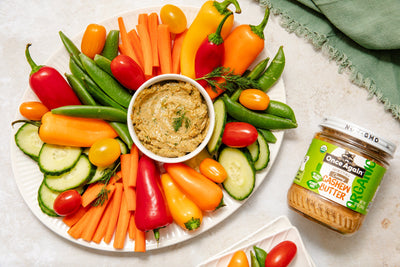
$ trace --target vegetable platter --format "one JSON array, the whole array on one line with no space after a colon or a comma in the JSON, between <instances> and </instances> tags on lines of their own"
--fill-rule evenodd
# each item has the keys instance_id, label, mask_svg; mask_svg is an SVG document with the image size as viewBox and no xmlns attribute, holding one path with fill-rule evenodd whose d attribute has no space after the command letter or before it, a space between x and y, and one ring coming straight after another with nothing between
<instances>
[{"instance_id":1,"label":"vegetable platter","mask_svg":"<svg viewBox=\"0 0 400 267\"><path fill-rule=\"evenodd\" d=\"M43 179L43 174L39 169L37 163L27 156L17 147L13 135L11 143L11 153L14 176L18 187L23 198L30 209L41 222L55 233L64 238L85 247L103 251L130 252L134 251L134 241L127 239L125 246L121 249L115 249L112 244L88 242L81 239L74 239L67 232L69 228L62 220L61 218L51 217L43 213L39 207L37 199L38 189ZM225 206L215 211L205 213L201 227L195 231L185 231L176 224L171 224L164 228L160 229L160 238L158 243L151 232L146 232L146 250L152 250L169 246L188 240L210 229L219 224L235 211L242 206L246 199L241 201L233 199L224 189L224 202ZM155 12L160 14L161 6L138 9L123 13L98 23L106 28L107 32L113 30L118 29L118 17L122 17L127 28L130 28L137 24L139 14ZM284 131L273 131L277 141L269 146L270 154L270 159L267 167L256 173L256 178L253 193L268 176L267 175L273 164L278 154L284 135ZM53 54L44 65L55 67L61 73L68 72L69 55L60 40L60 49ZM269 98L285 103L286 100L284 82L280 78L268 92ZM188 25L193 21L199 11L199 7L191 7L179 6L184 13L187 19ZM264 49L254 61L252 67L263 59L267 57L273 58L274 53L268 52L268 40L266 40L266 45ZM32 101L37 101L38 99L31 89L27 89L21 101L21 102ZM84 33L83 32L70 39L79 46ZM244 24L247 22L242 20L240 14L235 15L234 27L240 24ZM19 127L14 125L13 130L15 135ZM15 120L23 119L19 112Z\"/></svg>"}]
</instances>

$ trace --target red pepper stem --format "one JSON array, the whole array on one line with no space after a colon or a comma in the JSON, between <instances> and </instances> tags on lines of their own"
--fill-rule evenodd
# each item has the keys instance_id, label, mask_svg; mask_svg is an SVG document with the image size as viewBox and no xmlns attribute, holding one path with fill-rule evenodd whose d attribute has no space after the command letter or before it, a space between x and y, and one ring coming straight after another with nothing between
<instances>
[{"instance_id":1,"label":"red pepper stem","mask_svg":"<svg viewBox=\"0 0 400 267\"><path fill-rule=\"evenodd\" d=\"M213 6L218 10L220 14L227 14L225 13L229 12L228 7L230 4L234 4L235 8L235 13L239 14L241 13L241 9L239 3L236 1L238 0L223 0L225 1L221 2L214 1Z\"/></svg>"},{"instance_id":2,"label":"red pepper stem","mask_svg":"<svg viewBox=\"0 0 400 267\"><path fill-rule=\"evenodd\" d=\"M264 30L267 24L269 17L270 11L268 7L267 6L264 17L262 21L258 26L250 25L251 30L262 39L264 40Z\"/></svg>"},{"instance_id":3,"label":"red pepper stem","mask_svg":"<svg viewBox=\"0 0 400 267\"><path fill-rule=\"evenodd\" d=\"M29 75L31 75L36 72L41 68L44 66L40 65L37 65L32 59L30 55L29 48L32 44L30 43L29 42L26 46L25 55L28 62L32 69L31 74Z\"/></svg>"},{"instance_id":4,"label":"red pepper stem","mask_svg":"<svg viewBox=\"0 0 400 267\"><path fill-rule=\"evenodd\" d=\"M209 35L208 38L209 43L212 43L216 45L219 45L223 43L223 39L221 35L221 31L225 22L229 16L230 16L234 13L230 12L227 14L226 14L219 24L217 29L216 32Z\"/></svg>"},{"instance_id":5,"label":"red pepper stem","mask_svg":"<svg viewBox=\"0 0 400 267\"><path fill-rule=\"evenodd\" d=\"M153 230L153 231L155 239L157 242L158 245L160 237L159 228L156 229Z\"/></svg>"}]
</instances>

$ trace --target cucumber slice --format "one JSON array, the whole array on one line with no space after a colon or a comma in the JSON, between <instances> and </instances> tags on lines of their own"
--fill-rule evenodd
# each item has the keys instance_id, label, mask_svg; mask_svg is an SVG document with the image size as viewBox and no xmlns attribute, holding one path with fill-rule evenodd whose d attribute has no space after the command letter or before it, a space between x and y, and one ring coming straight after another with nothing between
<instances>
[{"instance_id":1,"label":"cucumber slice","mask_svg":"<svg viewBox=\"0 0 400 267\"><path fill-rule=\"evenodd\" d=\"M249 155L246 150L242 150L237 148L225 147L221 152L218 160L228 173L228 176L222 184L227 193L232 197L237 200L243 200L247 198L252 192L254 188L255 184L256 175L254 167Z\"/></svg>"},{"instance_id":2,"label":"cucumber slice","mask_svg":"<svg viewBox=\"0 0 400 267\"><path fill-rule=\"evenodd\" d=\"M260 148L258 140L257 139L254 143L248 146L247 147L248 150L250 154L252 161L255 162L258 160L260 152Z\"/></svg>"},{"instance_id":3,"label":"cucumber slice","mask_svg":"<svg viewBox=\"0 0 400 267\"><path fill-rule=\"evenodd\" d=\"M53 208L54 202L57 197L60 193L61 192L56 192L51 190L45 185L44 181L43 181L40 186L38 192L38 200L39 206L44 213L50 216L54 217L58 217L60 215L57 215Z\"/></svg>"},{"instance_id":4,"label":"cucumber slice","mask_svg":"<svg viewBox=\"0 0 400 267\"><path fill-rule=\"evenodd\" d=\"M257 161L254 162L254 167L256 171L259 171L267 167L268 163L269 163L270 155L269 145L262 131L258 131L259 134L258 135L257 141L259 145L259 156L257 160Z\"/></svg>"},{"instance_id":5,"label":"cucumber slice","mask_svg":"<svg viewBox=\"0 0 400 267\"><path fill-rule=\"evenodd\" d=\"M58 175L53 175L45 174L44 182L49 189L59 192L75 188L83 185L87 183L93 176L96 170L95 166L91 164L88 158L85 154L81 154L78 161L74 167L69 171L65 173Z\"/></svg>"},{"instance_id":6,"label":"cucumber slice","mask_svg":"<svg viewBox=\"0 0 400 267\"><path fill-rule=\"evenodd\" d=\"M38 158L39 167L42 172L46 174L55 175L59 175L63 173L67 172L73 168L77 162L79 158L82 153L82 149L79 147L71 147L63 146L48 144L43 144L39 154L39 160Z\"/></svg>"},{"instance_id":7,"label":"cucumber slice","mask_svg":"<svg viewBox=\"0 0 400 267\"><path fill-rule=\"evenodd\" d=\"M105 178L105 176L109 175L113 172L115 165L115 163L114 163L110 165L105 167L94 167L96 168L95 172L93 176L87 183L90 184L96 182Z\"/></svg>"},{"instance_id":8,"label":"cucumber slice","mask_svg":"<svg viewBox=\"0 0 400 267\"><path fill-rule=\"evenodd\" d=\"M223 100L221 99L217 99L213 104L215 112L215 125L212 136L211 136L210 140L207 145L207 149L210 154L217 152L222 142L222 136L224 131L225 123L226 125L227 114L225 104Z\"/></svg>"},{"instance_id":9,"label":"cucumber slice","mask_svg":"<svg viewBox=\"0 0 400 267\"><path fill-rule=\"evenodd\" d=\"M39 127L31 124L32 123L24 123L18 130L16 134L15 135L15 140L16 144L23 153L24 153L33 159L33 160L38 161L39 154L41 149L43 145L43 142L40 138L38 132Z\"/></svg>"}]
</instances>

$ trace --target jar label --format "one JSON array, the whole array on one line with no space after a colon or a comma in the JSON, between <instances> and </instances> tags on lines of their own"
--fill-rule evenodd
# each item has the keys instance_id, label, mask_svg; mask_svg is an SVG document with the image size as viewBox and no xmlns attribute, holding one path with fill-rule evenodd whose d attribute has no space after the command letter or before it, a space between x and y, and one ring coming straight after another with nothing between
<instances>
[{"instance_id":1,"label":"jar label","mask_svg":"<svg viewBox=\"0 0 400 267\"><path fill-rule=\"evenodd\" d=\"M316 138L314 138L300 167L293 182L299 185L337 203L357 212L365 215L368 211L386 169L373 161L357 154L353 153L346 149Z\"/></svg>"}]
</instances>

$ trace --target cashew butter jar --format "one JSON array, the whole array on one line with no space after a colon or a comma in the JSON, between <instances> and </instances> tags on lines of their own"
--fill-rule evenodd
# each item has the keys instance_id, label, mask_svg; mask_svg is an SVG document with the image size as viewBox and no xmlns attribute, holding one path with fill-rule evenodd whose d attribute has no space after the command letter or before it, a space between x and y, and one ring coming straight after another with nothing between
<instances>
[{"instance_id":1,"label":"cashew butter jar","mask_svg":"<svg viewBox=\"0 0 400 267\"><path fill-rule=\"evenodd\" d=\"M353 234L360 228L374 198L384 174L389 166L389 161L393 156L396 146L389 141L364 128L337 118L324 118L320 126L322 130L316 133L302 162L287 195L289 207L308 218L324 225L343 234Z\"/></svg>"}]
</instances>

